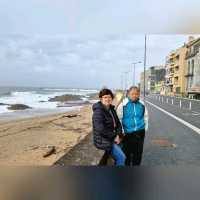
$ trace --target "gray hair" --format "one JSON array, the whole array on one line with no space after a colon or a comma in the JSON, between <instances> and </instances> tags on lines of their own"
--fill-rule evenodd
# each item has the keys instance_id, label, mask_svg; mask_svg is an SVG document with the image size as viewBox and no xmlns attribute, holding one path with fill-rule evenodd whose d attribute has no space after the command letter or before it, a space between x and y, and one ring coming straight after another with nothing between
<instances>
[{"instance_id":1,"label":"gray hair","mask_svg":"<svg viewBox=\"0 0 200 200\"><path fill-rule=\"evenodd\" d=\"M135 90L140 93L140 91L139 87L135 86L131 86L127 91L127 95L128 93L129 95L130 91Z\"/></svg>"}]
</instances>

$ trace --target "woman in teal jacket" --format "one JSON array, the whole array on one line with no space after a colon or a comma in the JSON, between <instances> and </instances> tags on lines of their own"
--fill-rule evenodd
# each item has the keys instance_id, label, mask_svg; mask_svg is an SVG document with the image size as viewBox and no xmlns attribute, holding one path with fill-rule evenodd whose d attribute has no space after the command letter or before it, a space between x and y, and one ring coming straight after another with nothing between
<instances>
[{"instance_id":1,"label":"woman in teal jacket","mask_svg":"<svg viewBox=\"0 0 200 200\"><path fill-rule=\"evenodd\" d=\"M123 105L122 123L125 136L123 142L123 150L126 156L126 165L139 165L141 164L145 134L145 106L139 101L139 97L140 93L139 88L135 87L131 87L128 91L128 96L126 100Z\"/></svg>"}]
</instances>

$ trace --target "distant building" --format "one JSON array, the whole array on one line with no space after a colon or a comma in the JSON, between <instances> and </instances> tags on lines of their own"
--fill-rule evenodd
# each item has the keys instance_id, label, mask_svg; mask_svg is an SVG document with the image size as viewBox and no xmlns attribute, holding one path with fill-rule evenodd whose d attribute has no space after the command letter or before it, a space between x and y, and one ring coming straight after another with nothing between
<instances>
[{"instance_id":1,"label":"distant building","mask_svg":"<svg viewBox=\"0 0 200 200\"><path fill-rule=\"evenodd\" d=\"M145 72L145 93L148 94L149 94L150 90L150 86L149 81L150 72L151 71L147 70ZM143 95L144 93L144 73L143 71L140 75L140 91Z\"/></svg>"},{"instance_id":2,"label":"distant building","mask_svg":"<svg viewBox=\"0 0 200 200\"><path fill-rule=\"evenodd\" d=\"M161 85L159 86L158 85L162 83L163 83L164 86L165 74L165 67L162 65L158 66L153 66L146 70L145 75L145 90L147 94L152 93L160 93L159 89L158 88L160 87L161 89ZM140 78L140 87L141 93L144 93L144 72L142 72Z\"/></svg>"},{"instance_id":3,"label":"distant building","mask_svg":"<svg viewBox=\"0 0 200 200\"><path fill-rule=\"evenodd\" d=\"M197 39L191 38L187 46L186 63L185 77L186 81L186 85L185 89L186 95L192 98L196 98L200 99L200 50L199 52L200 46L200 38Z\"/></svg>"},{"instance_id":4,"label":"distant building","mask_svg":"<svg viewBox=\"0 0 200 200\"><path fill-rule=\"evenodd\" d=\"M183 46L175 50L171 51L169 55L166 58L166 77L165 75L166 83L165 81L166 89L166 93L167 95L178 96L184 96L185 92L185 76L186 62L185 58L186 56L187 48L185 44Z\"/></svg>"},{"instance_id":5,"label":"distant building","mask_svg":"<svg viewBox=\"0 0 200 200\"><path fill-rule=\"evenodd\" d=\"M155 86L154 93L157 94L165 95L165 81L160 81L156 83Z\"/></svg>"},{"instance_id":6,"label":"distant building","mask_svg":"<svg viewBox=\"0 0 200 200\"><path fill-rule=\"evenodd\" d=\"M161 82L165 80L165 75L166 69L165 71L165 66L161 65L159 66L153 66L149 68L150 72L149 80L150 88L150 92L153 93L160 93L160 91L158 91L158 85L162 83Z\"/></svg>"}]
</instances>

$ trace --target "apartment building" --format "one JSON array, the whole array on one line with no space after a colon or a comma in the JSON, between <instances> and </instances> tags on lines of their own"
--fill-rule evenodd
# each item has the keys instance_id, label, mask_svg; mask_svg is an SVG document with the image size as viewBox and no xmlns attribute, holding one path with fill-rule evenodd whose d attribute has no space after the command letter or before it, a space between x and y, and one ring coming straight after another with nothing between
<instances>
[{"instance_id":1,"label":"apartment building","mask_svg":"<svg viewBox=\"0 0 200 200\"><path fill-rule=\"evenodd\" d=\"M166 58L166 66L165 87L165 92L167 95L178 96L184 96L185 94L185 76L186 62L185 57L186 59L187 48L185 43L183 46L175 50L171 51L169 55Z\"/></svg>"},{"instance_id":2,"label":"apartment building","mask_svg":"<svg viewBox=\"0 0 200 200\"><path fill-rule=\"evenodd\" d=\"M190 41L187 45L186 62L185 79L186 79L185 84L186 82L185 92L187 96L191 98L195 98L200 99L200 50L199 52L200 46L200 38L196 39L190 37Z\"/></svg>"}]
</instances>

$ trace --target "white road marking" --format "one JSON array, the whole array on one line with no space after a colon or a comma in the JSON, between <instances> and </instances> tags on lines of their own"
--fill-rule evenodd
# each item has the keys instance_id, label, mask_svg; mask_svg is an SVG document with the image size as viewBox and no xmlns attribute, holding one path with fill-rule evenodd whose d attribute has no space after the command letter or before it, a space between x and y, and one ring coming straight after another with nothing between
<instances>
[{"instance_id":1,"label":"white road marking","mask_svg":"<svg viewBox=\"0 0 200 200\"><path fill-rule=\"evenodd\" d=\"M197 127L191 124L180 118L176 116L171 113L170 113L156 105L146 100L146 102L159 110L171 117L178 121L184 125L188 127L197 133L200 134L200 129Z\"/></svg>"}]
</instances>

